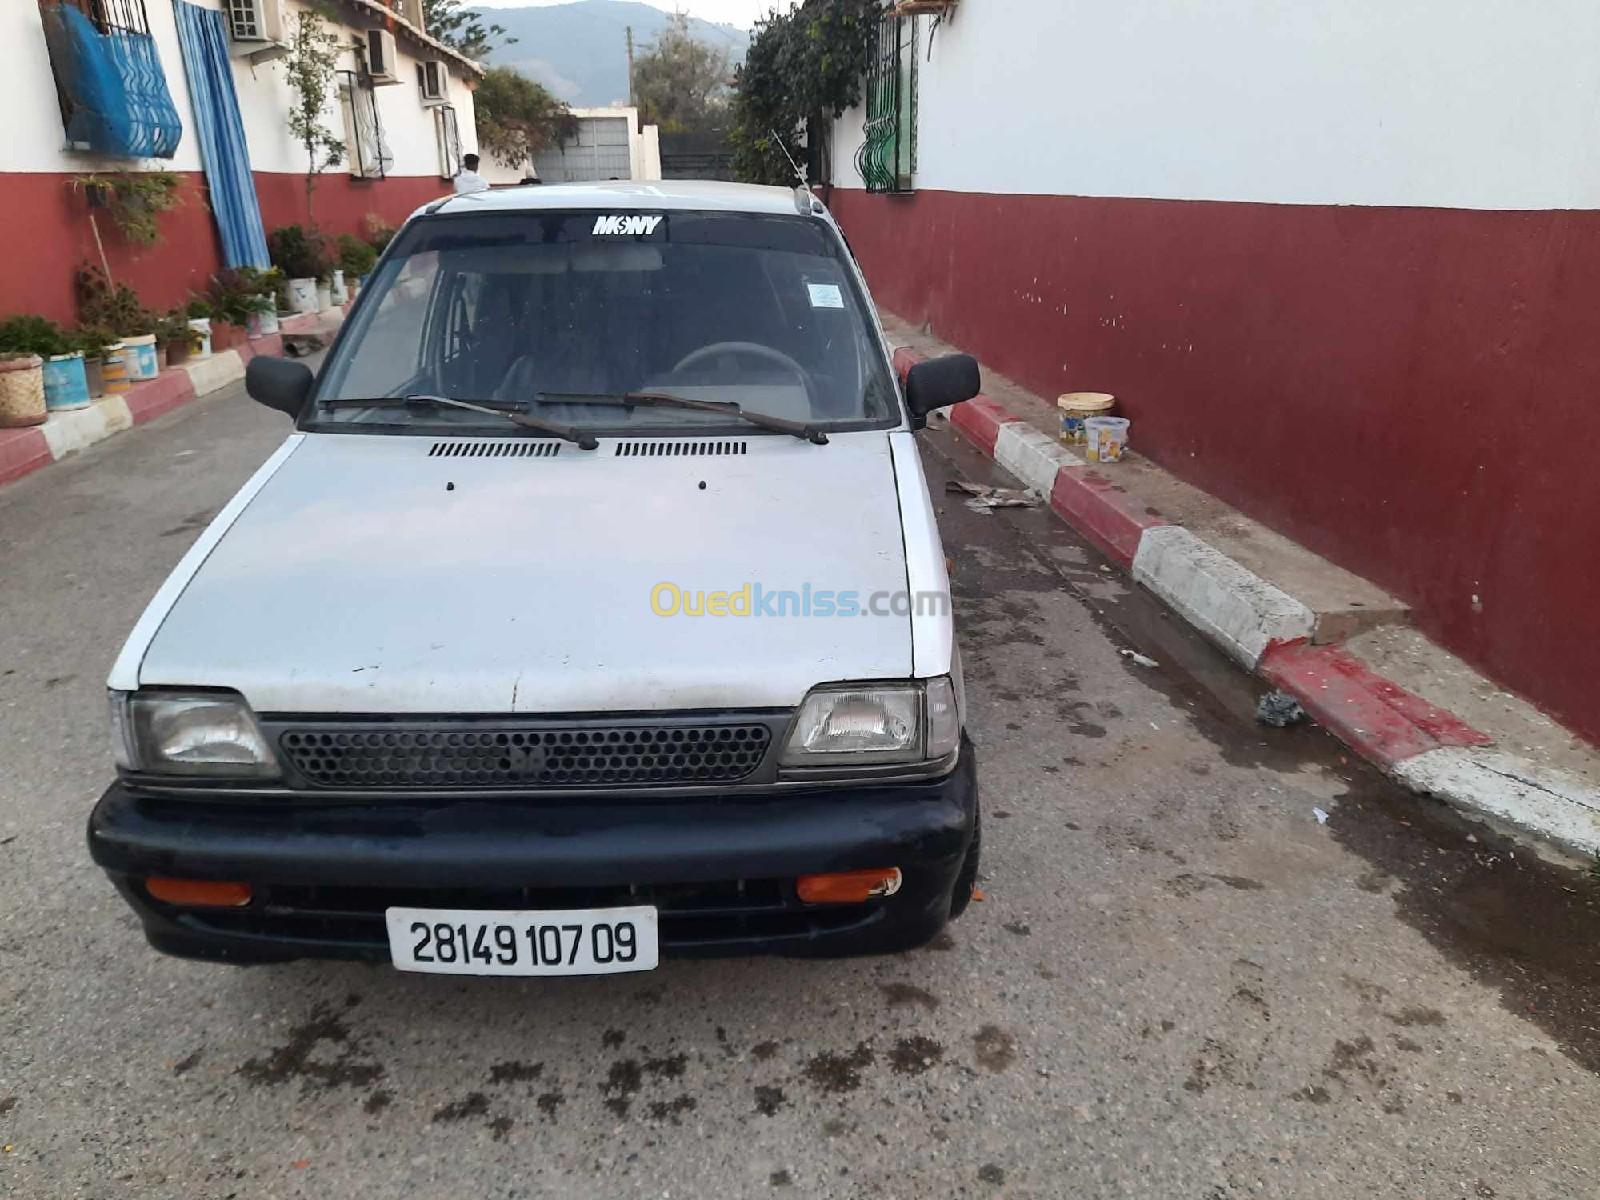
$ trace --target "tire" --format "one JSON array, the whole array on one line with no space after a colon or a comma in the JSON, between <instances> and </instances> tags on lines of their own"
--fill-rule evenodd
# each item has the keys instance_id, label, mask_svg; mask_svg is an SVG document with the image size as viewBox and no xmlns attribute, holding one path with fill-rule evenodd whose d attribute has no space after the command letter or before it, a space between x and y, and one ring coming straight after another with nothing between
<instances>
[{"instance_id":1,"label":"tire","mask_svg":"<svg viewBox=\"0 0 1600 1200\"><path fill-rule=\"evenodd\" d=\"M981 857L982 841L981 805L975 809L973 836L965 859L958 875L952 898L950 913L950 920L960 918L969 906L976 886Z\"/></svg>"}]
</instances>

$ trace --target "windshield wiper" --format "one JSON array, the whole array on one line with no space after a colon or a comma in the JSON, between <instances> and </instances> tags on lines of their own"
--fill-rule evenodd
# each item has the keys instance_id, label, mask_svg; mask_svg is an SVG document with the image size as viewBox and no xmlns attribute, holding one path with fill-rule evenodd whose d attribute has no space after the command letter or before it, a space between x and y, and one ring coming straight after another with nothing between
<instances>
[{"instance_id":1,"label":"windshield wiper","mask_svg":"<svg viewBox=\"0 0 1600 1200\"><path fill-rule=\"evenodd\" d=\"M829 444L828 435L817 426L757 411L745 410L736 403L701 400L660 391L634 391L620 394L542 392L535 395L536 402L612 405L629 408L657 406L705 412L733 417L758 427L800 438L817 445Z\"/></svg>"},{"instance_id":2,"label":"windshield wiper","mask_svg":"<svg viewBox=\"0 0 1600 1200\"><path fill-rule=\"evenodd\" d=\"M576 443L581 449L592 450L598 448L598 440L590 433L572 426L546 420L528 415L521 405L493 405L428 394L411 394L403 396L364 398L343 398L324 401L323 406L329 409L386 406L401 406L405 407L440 406L456 408L500 417L518 426Z\"/></svg>"}]
</instances>

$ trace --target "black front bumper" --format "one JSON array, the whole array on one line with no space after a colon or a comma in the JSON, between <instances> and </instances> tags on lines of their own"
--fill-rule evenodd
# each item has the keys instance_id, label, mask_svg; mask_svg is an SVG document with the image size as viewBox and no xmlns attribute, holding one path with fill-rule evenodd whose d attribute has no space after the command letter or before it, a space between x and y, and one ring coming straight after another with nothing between
<instances>
[{"instance_id":1,"label":"black front bumper","mask_svg":"<svg viewBox=\"0 0 1600 1200\"><path fill-rule=\"evenodd\" d=\"M401 794L384 803L353 805L259 804L216 798L176 799L141 793L118 781L107 790L88 821L89 851L140 916L151 945L170 954L240 962L269 962L314 957L389 961L384 912L389 906L534 910L656 904L663 956L778 954L820 956L895 952L927 943L948 921L956 880L971 844L977 807L974 754L967 743L955 772L937 781L905 785L819 789L793 793L649 801L586 795L557 803L504 797L429 804ZM808 906L794 894L799 875L891 866L901 867L905 883L895 896L858 905ZM151 876L249 882L253 901L238 909L174 907L151 898L141 882Z\"/></svg>"}]
</instances>

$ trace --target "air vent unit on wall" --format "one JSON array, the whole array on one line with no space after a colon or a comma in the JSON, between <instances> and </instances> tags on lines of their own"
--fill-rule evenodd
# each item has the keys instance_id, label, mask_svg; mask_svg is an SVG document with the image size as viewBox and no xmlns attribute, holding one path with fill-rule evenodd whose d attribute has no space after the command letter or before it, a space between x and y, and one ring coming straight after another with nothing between
<instances>
[{"instance_id":1,"label":"air vent unit on wall","mask_svg":"<svg viewBox=\"0 0 1600 1200\"><path fill-rule=\"evenodd\" d=\"M393 34L383 29L370 29L366 31L367 71L373 85L398 84L396 43Z\"/></svg>"}]
</instances>

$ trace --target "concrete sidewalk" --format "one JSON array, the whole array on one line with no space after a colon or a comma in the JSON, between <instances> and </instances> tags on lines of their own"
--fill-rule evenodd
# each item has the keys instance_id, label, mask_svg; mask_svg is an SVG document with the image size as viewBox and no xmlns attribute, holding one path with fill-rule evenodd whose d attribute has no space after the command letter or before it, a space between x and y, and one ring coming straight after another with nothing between
<instances>
[{"instance_id":1,"label":"concrete sidewalk","mask_svg":"<svg viewBox=\"0 0 1600 1200\"><path fill-rule=\"evenodd\" d=\"M984 396L951 410L949 420L966 438L1049 502L1053 511L1248 671L1296 697L1313 718L1357 752L1409 787L1585 856L1600 855L1600 753L1519 698L1509 694L1412 628L1404 603L1186 483L1133 452L1118 464L1091 465L1059 441L1056 406L986 368ZM901 374L917 361L957 350L885 313L884 322Z\"/></svg>"},{"instance_id":2,"label":"concrete sidewalk","mask_svg":"<svg viewBox=\"0 0 1600 1200\"><path fill-rule=\"evenodd\" d=\"M242 379L249 359L258 355L281 355L285 336L306 335L326 337L337 330L345 315L342 307L325 312L281 318L279 333L246 341L241 345L161 371L155 379L131 385L126 394L101 396L84 408L51 412L44 425L0 430L0 486L55 463L67 455L158 416L196 398L220 390Z\"/></svg>"}]
</instances>

